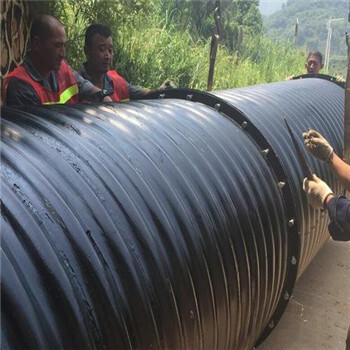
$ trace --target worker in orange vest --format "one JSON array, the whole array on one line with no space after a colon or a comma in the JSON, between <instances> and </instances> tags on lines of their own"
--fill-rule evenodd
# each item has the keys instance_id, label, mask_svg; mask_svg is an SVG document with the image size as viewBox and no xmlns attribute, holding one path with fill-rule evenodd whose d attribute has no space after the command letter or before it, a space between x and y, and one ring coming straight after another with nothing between
<instances>
[{"instance_id":1,"label":"worker in orange vest","mask_svg":"<svg viewBox=\"0 0 350 350\"><path fill-rule=\"evenodd\" d=\"M74 71L64 60L65 55L66 37L64 27L56 17L45 14L36 16L33 21L30 34L30 51L26 54L23 64L19 66L4 78L2 86L2 100L4 105L54 104L58 103L62 104L66 103L71 104L76 103L80 100L96 100L101 94L100 89ZM105 101L111 101L108 97Z\"/></svg>"},{"instance_id":2,"label":"worker in orange vest","mask_svg":"<svg viewBox=\"0 0 350 350\"><path fill-rule=\"evenodd\" d=\"M111 69L113 61L113 56L114 50L111 29L107 26L100 24L92 24L86 29L84 50L86 58L86 62L83 63L80 72L82 76L90 81L96 86L100 88L108 94L114 102L118 102L125 99L139 99L144 97L153 90L145 89L130 84L121 76L115 70ZM164 89L173 88L174 86L173 82L167 81L158 89Z\"/></svg>"}]
</instances>

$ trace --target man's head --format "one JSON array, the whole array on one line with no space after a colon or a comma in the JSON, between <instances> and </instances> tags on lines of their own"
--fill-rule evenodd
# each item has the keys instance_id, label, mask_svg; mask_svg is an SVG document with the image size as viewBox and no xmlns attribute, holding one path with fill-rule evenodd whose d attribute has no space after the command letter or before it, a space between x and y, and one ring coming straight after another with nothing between
<instances>
[{"instance_id":1,"label":"man's head","mask_svg":"<svg viewBox=\"0 0 350 350\"><path fill-rule=\"evenodd\" d=\"M59 69L62 61L65 56L66 39L65 30L63 26L58 19L50 15L45 14L43 15L39 15L35 17L32 23L31 31L30 35L32 56L33 54L35 57L35 61L40 64L40 69L44 71L57 70Z\"/></svg>"},{"instance_id":2,"label":"man's head","mask_svg":"<svg viewBox=\"0 0 350 350\"><path fill-rule=\"evenodd\" d=\"M322 58L322 54L318 51L314 51L316 52L310 52L307 57L307 62L305 66L308 74L317 74L323 67Z\"/></svg>"},{"instance_id":3,"label":"man's head","mask_svg":"<svg viewBox=\"0 0 350 350\"><path fill-rule=\"evenodd\" d=\"M101 74L106 73L109 69L112 63L113 57L113 46L111 29L105 25L99 24L92 24L87 28L85 36L85 43L84 50L87 60L87 64L90 71L92 70L94 71L89 73L95 73Z\"/></svg>"}]
</instances>

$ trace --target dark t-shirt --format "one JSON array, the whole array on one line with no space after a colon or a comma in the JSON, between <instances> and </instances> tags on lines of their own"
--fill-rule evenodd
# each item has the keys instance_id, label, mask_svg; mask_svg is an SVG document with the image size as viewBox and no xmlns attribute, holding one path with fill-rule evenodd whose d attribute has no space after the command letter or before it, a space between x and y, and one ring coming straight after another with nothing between
<instances>
[{"instance_id":1,"label":"dark t-shirt","mask_svg":"<svg viewBox=\"0 0 350 350\"><path fill-rule=\"evenodd\" d=\"M329 201L328 206L329 216L331 221L329 225L329 231L331 235L334 240L345 241L350 240L350 200L343 196L335 196Z\"/></svg>"}]
</instances>

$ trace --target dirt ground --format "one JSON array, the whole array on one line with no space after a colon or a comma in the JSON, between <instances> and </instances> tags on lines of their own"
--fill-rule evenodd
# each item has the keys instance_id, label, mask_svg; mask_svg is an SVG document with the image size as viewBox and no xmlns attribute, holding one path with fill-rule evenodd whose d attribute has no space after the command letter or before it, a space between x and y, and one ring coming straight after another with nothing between
<instances>
[{"instance_id":1,"label":"dirt ground","mask_svg":"<svg viewBox=\"0 0 350 350\"><path fill-rule=\"evenodd\" d=\"M336 242L330 239L317 255L297 282L292 297L282 318L272 333L257 350L345 350L345 342L348 328L350 324L350 242Z\"/></svg>"}]
</instances>

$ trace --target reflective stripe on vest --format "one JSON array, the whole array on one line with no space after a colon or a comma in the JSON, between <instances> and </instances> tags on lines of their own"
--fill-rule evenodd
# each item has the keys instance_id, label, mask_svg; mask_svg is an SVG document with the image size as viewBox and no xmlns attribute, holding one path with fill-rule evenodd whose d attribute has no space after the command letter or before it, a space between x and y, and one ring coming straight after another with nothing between
<instances>
[{"instance_id":1,"label":"reflective stripe on vest","mask_svg":"<svg viewBox=\"0 0 350 350\"><path fill-rule=\"evenodd\" d=\"M76 83L68 88L60 94L60 100L58 101L53 101L45 102L42 104L64 104L68 102L72 97L79 93L78 85Z\"/></svg>"}]
</instances>

